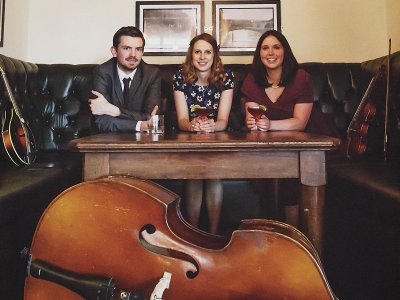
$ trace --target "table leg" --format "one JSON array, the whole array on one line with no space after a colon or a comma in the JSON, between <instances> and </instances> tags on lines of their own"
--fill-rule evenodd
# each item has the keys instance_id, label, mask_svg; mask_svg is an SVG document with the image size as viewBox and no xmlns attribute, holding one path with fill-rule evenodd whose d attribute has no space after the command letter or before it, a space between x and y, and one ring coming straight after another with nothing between
<instances>
[{"instance_id":1,"label":"table leg","mask_svg":"<svg viewBox=\"0 0 400 300\"><path fill-rule=\"evenodd\" d=\"M302 230L311 241L321 258L323 254L323 231L325 194L326 176L326 168L325 151L302 151L300 154L300 178L302 183L300 205L300 225Z\"/></svg>"},{"instance_id":2,"label":"table leg","mask_svg":"<svg viewBox=\"0 0 400 300\"><path fill-rule=\"evenodd\" d=\"M83 176L83 181L93 180L98 178L103 177L110 175L109 168L109 153L85 153L84 157Z\"/></svg>"},{"instance_id":3,"label":"table leg","mask_svg":"<svg viewBox=\"0 0 400 300\"><path fill-rule=\"evenodd\" d=\"M300 215L300 227L305 235L309 238L316 249L318 254L322 259L323 249L323 217L325 193L325 186L320 186L314 187L310 186L302 185L301 190Z\"/></svg>"}]
</instances>

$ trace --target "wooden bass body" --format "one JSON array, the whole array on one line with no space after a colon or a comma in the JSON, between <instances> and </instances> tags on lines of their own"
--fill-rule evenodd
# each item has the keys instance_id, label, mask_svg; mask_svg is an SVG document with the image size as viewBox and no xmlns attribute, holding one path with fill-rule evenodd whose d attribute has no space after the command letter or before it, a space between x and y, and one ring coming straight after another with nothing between
<instances>
[{"instance_id":1,"label":"wooden bass body","mask_svg":"<svg viewBox=\"0 0 400 300\"><path fill-rule=\"evenodd\" d=\"M323 271L315 250L305 236L293 227L279 222L263 220L246 220L229 238L208 234L187 224L179 213L179 199L177 195L152 182L128 177L110 177L76 185L60 194L48 207L38 224L31 247L31 263L40 260L74 274L91 275L102 278L112 278L119 290L134 291L145 299L150 299L153 290L165 271L171 274L170 286L165 291L162 299L231 299L335 299ZM25 286L25 300L68 299L83 299L77 293L59 284L28 274ZM124 299L114 293L112 299ZM111 299L110 295L100 299Z\"/></svg>"}]
</instances>

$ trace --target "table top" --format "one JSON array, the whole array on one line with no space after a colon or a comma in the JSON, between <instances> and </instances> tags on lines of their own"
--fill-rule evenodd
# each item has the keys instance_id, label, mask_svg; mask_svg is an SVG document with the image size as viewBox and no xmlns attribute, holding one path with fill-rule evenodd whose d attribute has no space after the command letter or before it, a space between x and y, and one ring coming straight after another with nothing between
<instances>
[{"instance_id":1,"label":"table top","mask_svg":"<svg viewBox=\"0 0 400 300\"><path fill-rule=\"evenodd\" d=\"M296 131L257 132L241 131L225 132L205 133L182 132L174 133L157 134L137 133L102 133L71 140L69 145L75 150L81 152L136 152L145 150L149 152L170 151L178 152L191 151L237 151L245 149L252 150L275 150L279 149L284 150L322 150L327 151L336 149L340 144L340 139Z\"/></svg>"}]
</instances>

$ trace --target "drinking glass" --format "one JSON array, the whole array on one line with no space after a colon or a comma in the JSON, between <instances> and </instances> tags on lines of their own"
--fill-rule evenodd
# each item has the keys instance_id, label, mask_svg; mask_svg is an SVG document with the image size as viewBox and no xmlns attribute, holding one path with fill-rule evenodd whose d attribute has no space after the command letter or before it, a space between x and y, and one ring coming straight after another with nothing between
<instances>
[{"instance_id":1,"label":"drinking glass","mask_svg":"<svg viewBox=\"0 0 400 300\"><path fill-rule=\"evenodd\" d=\"M199 106L195 106L193 112L202 119L204 120L208 118L212 111L212 107L208 106L204 107Z\"/></svg>"},{"instance_id":2,"label":"drinking glass","mask_svg":"<svg viewBox=\"0 0 400 300\"><path fill-rule=\"evenodd\" d=\"M263 114L265 114L266 110L267 110L265 106L263 105L259 105L257 106L249 106L247 107L247 111L254 117L256 122L260 119Z\"/></svg>"},{"instance_id":3,"label":"drinking glass","mask_svg":"<svg viewBox=\"0 0 400 300\"><path fill-rule=\"evenodd\" d=\"M164 134L164 115L155 115L151 117L148 124L148 128L147 132L150 133Z\"/></svg>"}]
</instances>

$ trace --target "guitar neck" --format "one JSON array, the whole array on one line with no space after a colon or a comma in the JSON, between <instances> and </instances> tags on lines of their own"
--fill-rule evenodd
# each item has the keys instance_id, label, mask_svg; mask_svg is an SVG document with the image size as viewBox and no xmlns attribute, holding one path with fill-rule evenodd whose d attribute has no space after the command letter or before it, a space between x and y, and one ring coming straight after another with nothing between
<instances>
[{"instance_id":1,"label":"guitar neck","mask_svg":"<svg viewBox=\"0 0 400 300\"><path fill-rule=\"evenodd\" d=\"M10 101L17 116L21 121L23 124L24 122L24 121L21 115L21 113L14 97L5 72L1 66L0 65L0 70L3 80L6 90L8 96Z\"/></svg>"}]
</instances>

